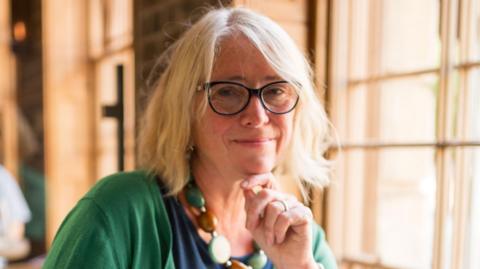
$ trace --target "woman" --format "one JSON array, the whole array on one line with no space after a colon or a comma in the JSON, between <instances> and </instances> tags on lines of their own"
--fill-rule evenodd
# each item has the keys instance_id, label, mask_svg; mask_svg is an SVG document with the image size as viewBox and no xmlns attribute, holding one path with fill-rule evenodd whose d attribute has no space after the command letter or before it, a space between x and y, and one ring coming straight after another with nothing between
<instances>
[{"instance_id":1,"label":"woman","mask_svg":"<svg viewBox=\"0 0 480 269\"><path fill-rule=\"evenodd\" d=\"M325 240L323 231L312 220L311 211L292 196L279 191L277 177L285 177L297 181L304 194L305 185L323 185L327 180L327 163L323 156L328 122L323 109L315 95L308 63L289 36L277 24L265 17L242 8L212 10L189 29L177 42L172 50L166 69L157 82L145 114L140 136L140 160L146 171L117 174L101 180L78 204L61 226L45 264L45 268L249 268L336 268L335 261Z\"/></svg>"}]
</instances>

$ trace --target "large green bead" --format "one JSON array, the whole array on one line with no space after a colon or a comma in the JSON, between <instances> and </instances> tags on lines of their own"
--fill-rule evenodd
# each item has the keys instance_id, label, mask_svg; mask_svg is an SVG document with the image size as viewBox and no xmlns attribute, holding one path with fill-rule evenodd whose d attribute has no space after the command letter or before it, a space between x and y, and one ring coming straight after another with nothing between
<instances>
[{"instance_id":1,"label":"large green bead","mask_svg":"<svg viewBox=\"0 0 480 269\"><path fill-rule=\"evenodd\" d=\"M199 208L199 209L205 206L205 200L202 193L201 192L198 188L198 187L192 184L189 184L186 189L186 198L189 205L196 207L194 208Z\"/></svg>"},{"instance_id":2,"label":"large green bead","mask_svg":"<svg viewBox=\"0 0 480 269\"><path fill-rule=\"evenodd\" d=\"M229 241L223 236L219 235L214 237L213 238L209 243L208 246L209 253L211 257L214 262L223 264L223 263L227 262L230 258L231 253L231 249Z\"/></svg>"},{"instance_id":3,"label":"large green bead","mask_svg":"<svg viewBox=\"0 0 480 269\"><path fill-rule=\"evenodd\" d=\"M263 251L261 250L254 254L249 258L247 263L254 269L263 269L267 262L267 257Z\"/></svg>"}]
</instances>

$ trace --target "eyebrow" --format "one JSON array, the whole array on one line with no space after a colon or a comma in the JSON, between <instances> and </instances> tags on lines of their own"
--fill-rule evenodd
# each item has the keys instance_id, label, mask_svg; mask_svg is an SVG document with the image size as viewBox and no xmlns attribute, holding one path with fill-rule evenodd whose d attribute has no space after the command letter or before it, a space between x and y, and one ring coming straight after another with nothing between
<instances>
[{"instance_id":1,"label":"eyebrow","mask_svg":"<svg viewBox=\"0 0 480 269\"><path fill-rule=\"evenodd\" d=\"M226 80L238 81L242 81L245 82L248 80L243 76L236 75L236 76L227 77ZM267 81L282 80L282 78L278 76L274 75L276 76L267 76L263 78L263 79Z\"/></svg>"}]
</instances>

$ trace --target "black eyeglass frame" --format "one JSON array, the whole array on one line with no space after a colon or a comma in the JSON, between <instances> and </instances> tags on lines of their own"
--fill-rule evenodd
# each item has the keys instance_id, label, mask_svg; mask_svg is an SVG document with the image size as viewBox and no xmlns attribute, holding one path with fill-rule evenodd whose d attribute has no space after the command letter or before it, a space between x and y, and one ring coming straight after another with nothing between
<instances>
[{"instance_id":1,"label":"black eyeglass frame","mask_svg":"<svg viewBox=\"0 0 480 269\"><path fill-rule=\"evenodd\" d=\"M259 98L263 108L271 113L279 115L288 113L295 109L296 105L297 105L299 100L299 96L297 92L294 93L298 96L297 97L291 109L287 111L283 112L276 112L269 109L265 104L262 93L264 89L272 85L282 83L291 83L283 80L281 81L275 81L267 84L259 88L250 88L240 83L232 81L213 81L204 83L203 86L199 86L199 90L206 90L208 95L208 101L209 105L214 112L218 114L226 116L230 116L238 114L242 112L248 105L251 99L252 95L254 95ZM239 86L247 90L249 94L248 99L244 106L238 111L234 113L223 113L216 110L211 102L210 95L210 89L214 86L220 84L231 84Z\"/></svg>"}]
</instances>

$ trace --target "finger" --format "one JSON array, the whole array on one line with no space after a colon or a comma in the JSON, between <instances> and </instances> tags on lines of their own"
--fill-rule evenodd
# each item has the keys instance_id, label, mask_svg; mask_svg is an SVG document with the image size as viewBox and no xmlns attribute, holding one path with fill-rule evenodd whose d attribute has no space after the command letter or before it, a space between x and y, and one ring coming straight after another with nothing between
<instances>
[{"instance_id":1,"label":"finger","mask_svg":"<svg viewBox=\"0 0 480 269\"><path fill-rule=\"evenodd\" d=\"M267 205L265 211L265 215L263 221L263 225L267 242L269 245L273 245L275 237L274 230L274 226L277 219L280 214L287 210L283 204L280 201L276 200Z\"/></svg>"},{"instance_id":2,"label":"finger","mask_svg":"<svg viewBox=\"0 0 480 269\"><path fill-rule=\"evenodd\" d=\"M258 186L258 187L265 188L272 188L274 181L275 183L275 178L272 173L268 172L270 173L259 174L253 175L247 178L241 183L241 187L244 189L252 189Z\"/></svg>"},{"instance_id":3,"label":"finger","mask_svg":"<svg viewBox=\"0 0 480 269\"><path fill-rule=\"evenodd\" d=\"M312 214L310 209L302 204L298 203L298 205L287 211L281 213L278 217L274 225L274 235L276 244L280 244L284 241L287 234L289 228L291 228L297 232L299 232L298 227L304 226L308 224L312 218Z\"/></svg>"},{"instance_id":4,"label":"finger","mask_svg":"<svg viewBox=\"0 0 480 269\"><path fill-rule=\"evenodd\" d=\"M247 229L253 231L259 225L260 221L260 215L264 215L265 211L265 207L271 202L278 200L285 199L284 194L268 189L263 189L255 195L251 195L248 190L245 191L246 207L245 209L247 214L247 218L246 225Z\"/></svg>"},{"instance_id":5,"label":"finger","mask_svg":"<svg viewBox=\"0 0 480 269\"><path fill-rule=\"evenodd\" d=\"M248 189L246 190L244 190L244 196L245 200L244 207L246 211L250 206L252 200L255 195L256 195L252 190Z\"/></svg>"},{"instance_id":6,"label":"finger","mask_svg":"<svg viewBox=\"0 0 480 269\"><path fill-rule=\"evenodd\" d=\"M265 216L263 222L265 237L268 244L269 245L273 245L275 237L274 232L274 225L277 219L277 218L284 210L283 206L277 201L273 201L273 202L268 204L266 207L265 212Z\"/></svg>"}]
</instances>

